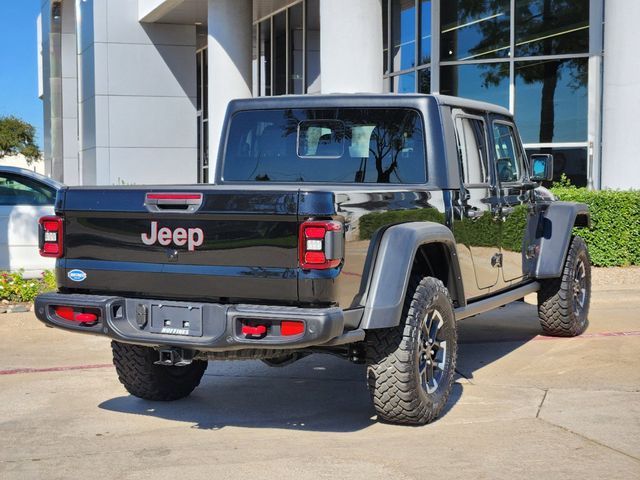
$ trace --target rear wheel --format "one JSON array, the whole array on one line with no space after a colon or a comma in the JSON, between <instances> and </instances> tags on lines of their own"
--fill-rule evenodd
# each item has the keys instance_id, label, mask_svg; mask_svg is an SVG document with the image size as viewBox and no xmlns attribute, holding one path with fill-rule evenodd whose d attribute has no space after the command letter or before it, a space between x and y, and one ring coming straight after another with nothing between
<instances>
[{"instance_id":1,"label":"rear wheel","mask_svg":"<svg viewBox=\"0 0 640 480\"><path fill-rule=\"evenodd\" d=\"M142 399L160 401L170 401L186 397L198 386L207 366L207 362L197 360L186 366L167 366L155 364L159 357L158 353L154 348L137 345L126 344L112 341L113 362L119 379L129 393Z\"/></svg>"},{"instance_id":2,"label":"rear wheel","mask_svg":"<svg viewBox=\"0 0 640 480\"><path fill-rule=\"evenodd\" d=\"M425 424L436 419L446 405L453 383L457 351L457 337L455 319L451 300L448 291L441 281L431 277L412 277L400 325L389 329L372 330L367 333L368 381L373 403L380 419L388 422L404 424Z\"/></svg>"},{"instance_id":3,"label":"rear wheel","mask_svg":"<svg viewBox=\"0 0 640 480\"><path fill-rule=\"evenodd\" d=\"M538 311L541 325L544 333L551 336L571 337L579 335L585 331L588 325L588 316L591 288L591 266L586 244L580 237L573 237L561 277L541 282L541 288L538 294Z\"/></svg>"}]
</instances>

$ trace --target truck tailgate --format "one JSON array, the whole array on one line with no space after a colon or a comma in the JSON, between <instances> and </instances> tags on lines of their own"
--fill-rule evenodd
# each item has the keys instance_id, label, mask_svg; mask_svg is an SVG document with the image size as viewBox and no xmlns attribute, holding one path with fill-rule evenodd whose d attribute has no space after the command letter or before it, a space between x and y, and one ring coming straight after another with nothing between
<instances>
[{"instance_id":1,"label":"truck tailgate","mask_svg":"<svg viewBox=\"0 0 640 480\"><path fill-rule=\"evenodd\" d=\"M277 300L294 302L298 299L297 278L298 194L296 190L279 192L265 191L226 190L211 186L200 188L196 186L188 189L70 188L63 193L61 213L64 217L64 258L59 261L60 270L59 281L66 288L78 292L87 291L178 299L238 299L257 301Z\"/></svg>"}]
</instances>

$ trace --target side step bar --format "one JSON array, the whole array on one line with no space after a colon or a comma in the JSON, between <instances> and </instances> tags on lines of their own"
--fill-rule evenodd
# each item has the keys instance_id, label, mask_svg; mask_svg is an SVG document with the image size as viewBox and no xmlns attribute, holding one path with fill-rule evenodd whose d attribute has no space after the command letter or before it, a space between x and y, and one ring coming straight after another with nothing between
<instances>
[{"instance_id":1,"label":"side step bar","mask_svg":"<svg viewBox=\"0 0 640 480\"><path fill-rule=\"evenodd\" d=\"M476 301L454 310L456 320L460 320L466 318L483 313L502 306L522 298L528 294L536 292L541 288L539 282L533 282L509 291L481 300Z\"/></svg>"}]
</instances>

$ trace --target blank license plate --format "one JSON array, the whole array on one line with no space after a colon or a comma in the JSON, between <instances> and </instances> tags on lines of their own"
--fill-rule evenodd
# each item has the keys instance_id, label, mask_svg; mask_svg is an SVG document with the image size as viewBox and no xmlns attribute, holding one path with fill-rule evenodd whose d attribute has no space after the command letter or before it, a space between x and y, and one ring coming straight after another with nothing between
<instances>
[{"instance_id":1,"label":"blank license plate","mask_svg":"<svg viewBox=\"0 0 640 480\"><path fill-rule=\"evenodd\" d=\"M151 320L150 331L153 333L187 336L202 336L202 311L201 307L186 305L173 305L151 304Z\"/></svg>"}]
</instances>

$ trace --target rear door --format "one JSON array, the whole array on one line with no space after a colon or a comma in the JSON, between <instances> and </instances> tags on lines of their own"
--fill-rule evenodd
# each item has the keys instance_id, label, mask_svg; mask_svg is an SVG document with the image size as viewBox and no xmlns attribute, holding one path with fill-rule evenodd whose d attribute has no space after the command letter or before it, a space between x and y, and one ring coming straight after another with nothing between
<instances>
[{"instance_id":1,"label":"rear door","mask_svg":"<svg viewBox=\"0 0 640 480\"><path fill-rule=\"evenodd\" d=\"M65 227L65 254L62 264L67 274L64 280L66 287L75 290L162 298L216 300L239 299L257 301L280 300L285 302L297 300L297 245L298 225L297 216L298 190L274 192L225 189L207 186L201 189L180 190L146 189L67 189L64 207ZM81 270L80 274L67 275L73 270Z\"/></svg>"},{"instance_id":2,"label":"rear door","mask_svg":"<svg viewBox=\"0 0 640 480\"><path fill-rule=\"evenodd\" d=\"M491 185L492 177L488 155L488 147L486 123L482 116L454 108L453 112L458 150L458 160L462 186L460 192L456 192L458 206L454 231L458 244L469 250L472 259L475 281L475 285L464 284L468 297L480 295L497 283L499 275L499 266L496 262L496 257L500 252L500 227L493 213L499 202L495 189Z\"/></svg>"}]
</instances>

